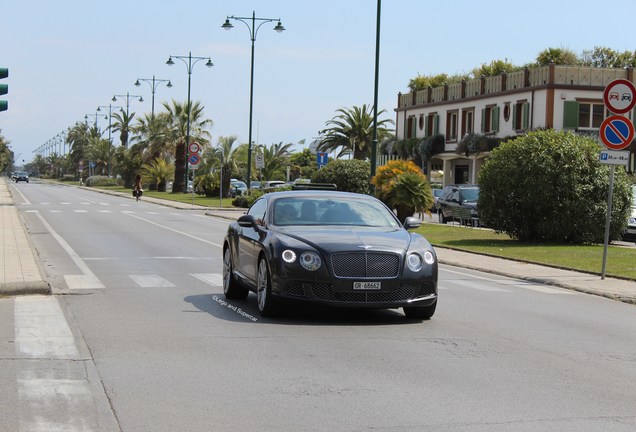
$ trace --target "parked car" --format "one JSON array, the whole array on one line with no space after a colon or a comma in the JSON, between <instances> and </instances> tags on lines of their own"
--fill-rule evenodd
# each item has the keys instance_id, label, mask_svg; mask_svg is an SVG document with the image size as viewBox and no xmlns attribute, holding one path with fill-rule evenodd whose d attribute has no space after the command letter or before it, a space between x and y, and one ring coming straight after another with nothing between
<instances>
[{"instance_id":1,"label":"parked car","mask_svg":"<svg viewBox=\"0 0 636 432\"><path fill-rule=\"evenodd\" d=\"M15 176L15 182L17 183L21 181L26 181L24 182L29 183L29 178L28 173L21 171L23 172L17 172Z\"/></svg>"},{"instance_id":2,"label":"parked car","mask_svg":"<svg viewBox=\"0 0 636 432\"><path fill-rule=\"evenodd\" d=\"M442 195L443 189L441 188L432 188L433 197L434 199L434 203L431 209L432 212L437 212L438 204L439 197Z\"/></svg>"},{"instance_id":3,"label":"parked car","mask_svg":"<svg viewBox=\"0 0 636 432\"><path fill-rule=\"evenodd\" d=\"M303 190L274 192L262 196L237 221L230 224L223 245L223 289L227 299L245 299L251 290L256 293L258 309L263 316L274 316L284 303L300 302L338 307L361 308L403 308L406 316L421 319L430 319L435 312L437 301L438 262L434 249L422 235L406 231L420 225L420 219L409 217L402 224L388 207L372 196L336 191Z\"/></svg>"},{"instance_id":4,"label":"parked car","mask_svg":"<svg viewBox=\"0 0 636 432\"><path fill-rule=\"evenodd\" d=\"M632 185L632 189L633 199L632 203L631 214L628 220L628 224L625 232L623 238L627 240L636 240L636 185Z\"/></svg>"},{"instance_id":5,"label":"parked car","mask_svg":"<svg viewBox=\"0 0 636 432\"><path fill-rule=\"evenodd\" d=\"M479 194L479 187L475 185L461 184L459 185L448 185L443 188L441 195L438 199L437 203L439 222L444 223L455 220L461 223L468 223L479 226L480 222L477 206Z\"/></svg>"},{"instance_id":6,"label":"parked car","mask_svg":"<svg viewBox=\"0 0 636 432\"><path fill-rule=\"evenodd\" d=\"M237 179L231 179L230 182L230 186L233 190L235 196L238 195L242 195L242 194L247 192L247 184L244 182Z\"/></svg>"},{"instance_id":7,"label":"parked car","mask_svg":"<svg viewBox=\"0 0 636 432\"><path fill-rule=\"evenodd\" d=\"M271 181L263 181L261 185L263 190L264 189L271 189L285 187L288 185L283 181L279 181L273 180Z\"/></svg>"},{"instance_id":8,"label":"parked car","mask_svg":"<svg viewBox=\"0 0 636 432\"><path fill-rule=\"evenodd\" d=\"M250 184L250 189L261 189L261 182L259 181L251 181Z\"/></svg>"}]
</instances>

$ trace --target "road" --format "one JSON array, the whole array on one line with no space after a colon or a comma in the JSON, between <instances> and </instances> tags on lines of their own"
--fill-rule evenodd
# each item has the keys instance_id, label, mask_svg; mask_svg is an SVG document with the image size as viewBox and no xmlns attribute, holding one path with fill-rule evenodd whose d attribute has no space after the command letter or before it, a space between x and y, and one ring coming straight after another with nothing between
<instances>
[{"instance_id":1,"label":"road","mask_svg":"<svg viewBox=\"0 0 636 432\"><path fill-rule=\"evenodd\" d=\"M400 310L366 311L299 309L275 320L260 318L253 293L244 301L224 301L221 285L221 243L228 222L193 211L182 211L80 189L35 183L13 185L14 197L56 296L0 298L1 371L0 430L15 431L338 431L636 431L636 318L634 306L599 297L448 266L440 268L440 300L435 318L424 322L407 320Z\"/></svg>"}]
</instances>

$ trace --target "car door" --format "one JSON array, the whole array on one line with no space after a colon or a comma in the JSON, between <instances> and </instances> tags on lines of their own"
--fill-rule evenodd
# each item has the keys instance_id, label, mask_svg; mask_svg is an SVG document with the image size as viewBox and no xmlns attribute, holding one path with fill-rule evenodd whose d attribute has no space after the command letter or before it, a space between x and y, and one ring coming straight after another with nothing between
<instances>
[{"instance_id":1,"label":"car door","mask_svg":"<svg viewBox=\"0 0 636 432\"><path fill-rule=\"evenodd\" d=\"M257 263L258 255L260 248L258 244L263 236L263 233L253 227L240 227L238 234L238 263L237 267L242 276L250 283L254 285L256 284ZM261 198L254 203L250 208L247 214L253 216L259 228L265 228L265 221L267 205L267 199Z\"/></svg>"}]
</instances>

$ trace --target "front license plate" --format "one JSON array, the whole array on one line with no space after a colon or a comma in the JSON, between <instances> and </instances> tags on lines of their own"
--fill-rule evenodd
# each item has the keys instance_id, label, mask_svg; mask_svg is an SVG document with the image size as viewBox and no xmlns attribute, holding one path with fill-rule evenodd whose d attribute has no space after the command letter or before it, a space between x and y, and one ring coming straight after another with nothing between
<instances>
[{"instance_id":1,"label":"front license plate","mask_svg":"<svg viewBox=\"0 0 636 432\"><path fill-rule=\"evenodd\" d=\"M375 282L353 282L353 289L356 290L380 290L381 288L381 282L377 281Z\"/></svg>"}]
</instances>

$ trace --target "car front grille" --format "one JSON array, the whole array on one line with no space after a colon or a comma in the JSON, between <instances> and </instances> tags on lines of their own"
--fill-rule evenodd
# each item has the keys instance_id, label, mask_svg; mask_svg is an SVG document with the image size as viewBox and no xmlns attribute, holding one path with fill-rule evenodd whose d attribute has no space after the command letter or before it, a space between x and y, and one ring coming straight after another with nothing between
<instances>
[{"instance_id":1,"label":"car front grille","mask_svg":"<svg viewBox=\"0 0 636 432\"><path fill-rule=\"evenodd\" d=\"M393 278L398 276L400 259L398 255L394 254L371 252L356 252L352 253L338 253L331 256L331 263L335 277L350 278Z\"/></svg>"},{"instance_id":2,"label":"car front grille","mask_svg":"<svg viewBox=\"0 0 636 432\"><path fill-rule=\"evenodd\" d=\"M312 284L312 290L315 298L320 300L336 302L370 303L379 302L399 302L436 293L433 283L428 283L407 284L394 291L335 291L330 284Z\"/></svg>"}]
</instances>

